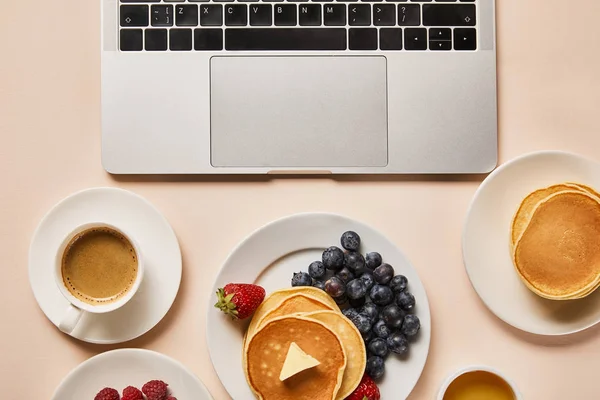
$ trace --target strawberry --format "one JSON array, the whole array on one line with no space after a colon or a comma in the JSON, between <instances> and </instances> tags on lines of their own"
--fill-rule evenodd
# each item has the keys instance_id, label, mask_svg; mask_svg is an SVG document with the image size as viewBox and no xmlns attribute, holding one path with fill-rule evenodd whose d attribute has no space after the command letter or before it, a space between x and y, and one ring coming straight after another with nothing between
<instances>
[{"instance_id":1,"label":"strawberry","mask_svg":"<svg viewBox=\"0 0 600 400\"><path fill-rule=\"evenodd\" d=\"M364 374L363 378L358 386L352 394L345 399L347 400L380 400L380 392L377 386L373 380L366 374Z\"/></svg>"},{"instance_id":2,"label":"strawberry","mask_svg":"<svg viewBox=\"0 0 600 400\"><path fill-rule=\"evenodd\" d=\"M265 295L265 290L261 286L250 284L236 284L230 283L221 288L216 292L218 301L214 306L235 319L244 319L250 316L258 307L264 299Z\"/></svg>"}]
</instances>

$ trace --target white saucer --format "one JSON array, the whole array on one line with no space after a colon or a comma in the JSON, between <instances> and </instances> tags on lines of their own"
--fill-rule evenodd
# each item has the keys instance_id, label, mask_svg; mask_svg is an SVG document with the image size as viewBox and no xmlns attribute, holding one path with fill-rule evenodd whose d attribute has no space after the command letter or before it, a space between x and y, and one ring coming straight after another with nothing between
<instances>
[{"instance_id":1,"label":"white saucer","mask_svg":"<svg viewBox=\"0 0 600 400\"><path fill-rule=\"evenodd\" d=\"M212 400L211 396L200 380L182 364L162 354L148 350L134 349L121 349L103 353L89 359L81 364L69 373L56 390L51 400L75 400L92 399L102 388L111 387L118 390L121 395L124 388L131 385L139 389L150 380L162 380L167 383L172 394L179 399Z\"/></svg>"},{"instance_id":2,"label":"white saucer","mask_svg":"<svg viewBox=\"0 0 600 400\"><path fill-rule=\"evenodd\" d=\"M585 184L600 190L600 164L574 154L556 151L544 151L530 154L517 158L501 166L486 178L476 193L469 210L463 230L463 256L465 267L474 288L483 301L494 314L507 323L526 332L544 335L562 335L581 331L600 322L600 289L582 300L564 301L546 300L532 293L521 281L514 270L509 248L510 228L513 216L524 197L539 188L570 181Z\"/></svg>"},{"instance_id":3,"label":"white saucer","mask_svg":"<svg viewBox=\"0 0 600 400\"><path fill-rule=\"evenodd\" d=\"M29 251L29 279L35 298L44 313L57 327L69 304L57 287L53 275L54 261L58 247L66 235L77 226L90 222L102 221L120 227L132 235L139 245L145 261L145 275L138 293L123 307L116 311L105 314L84 314L71 336L83 341L100 344L110 344L123 342L137 338L153 328L165 316L175 299L180 285L182 270L182 261L178 241L170 225L158 210L142 197L125 190L114 188L93 188L76 193L61 201L43 218L34 234Z\"/></svg>"},{"instance_id":4,"label":"white saucer","mask_svg":"<svg viewBox=\"0 0 600 400\"><path fill-rule=\"evenodd\" d=\"M233 399L250 399L254 397L246 382L242 364L242 340L247 324L232 321L214 307L214 294L218 288L230 282L256 283L264 287L268 293L278 289L291 287L292 272L306 271L310 262L320 259L324 248L339 244L341 234L348 230L355 230L362 238L361 253L376 251L382 254L384 261L392 265L397 273L405 275L409 281L409 289L416 299L416 314L420 319L422 327L418 339L411 344L409 356L404 360L389 355L385 365L386 371L383 380L378 384L383 399L402 399L408 396L418 381L426 362L430 344L431 322L428 299L423 285L416 271L398 248L380 233L365 224L334 214L311 213L295 215L275 221L254 232L237 247L228 258L218 275L214 284L207 313L207 341L212 363L222 383Z\"/></svg>"}]
</instances>

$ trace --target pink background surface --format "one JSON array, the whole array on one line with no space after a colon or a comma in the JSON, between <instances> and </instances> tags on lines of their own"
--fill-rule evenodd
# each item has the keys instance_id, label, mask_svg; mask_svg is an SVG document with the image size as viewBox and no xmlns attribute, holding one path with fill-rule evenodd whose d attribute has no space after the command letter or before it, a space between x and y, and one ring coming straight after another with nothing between
<instances>
[{"instance_id":1,"label":"pink background surface","mask_svg":"<svg viewBox=\"0 0 600 400\"><path fill-rule=\"evenodd\" d=\"M210 364L205 342L204 315L213 278L231 249L252 230L276 218L303 211L331 211L362 220L383 232L403 249L418 270L430 297L433 329L430 358L411 399L432 399L445 376L462 365L484 363L502 370L516 382L526 399L598 399L597 372L600 368L600 331L597 327L567 338L540 338L514 330L488 312L469 284L462 262L460 236L466 210L481 178L367 177L330 179L286 179L190 177L186 178L111 177L100 165L99 5L97 0L2 1L0 28L0 165L2 188L0 192L0 269L2 273L0 296L0 385L9 398L48 399L64 376L87 357L118 347L141 347L160 351L183 362L204 381L216 400L229 399ZM135 341L116 346L100 346L81 343L62 334L43 316L31 293L27 273L27 251L33 231L44 214L59 200L77 190L95 186L116 186L132 190L148 198L166 215L180 239L184 262L184 276L180 293L170 313L153 331ZM597 25L600 9L599 0L497 0L500 161L537 149L565 149L600 160L600 35Z\"/></svg>"}]
</instances>

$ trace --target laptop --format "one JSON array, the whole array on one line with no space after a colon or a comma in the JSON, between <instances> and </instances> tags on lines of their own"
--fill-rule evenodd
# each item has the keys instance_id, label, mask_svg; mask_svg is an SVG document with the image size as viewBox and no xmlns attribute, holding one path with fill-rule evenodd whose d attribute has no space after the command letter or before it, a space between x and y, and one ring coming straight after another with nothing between
<instances>
[{"instance_id":1,"label":"laptop","mask_svg":"<svg viewBox=\"0 0 600 400\"><path fill-rule=\"evenodd\" d=\"M106 171L116 174L282 174L311 173L338 174L487 173L497 164L497 136L495 0L380 1L368 0L101 0L102 162Z\"/></svg>"}]
</instances>

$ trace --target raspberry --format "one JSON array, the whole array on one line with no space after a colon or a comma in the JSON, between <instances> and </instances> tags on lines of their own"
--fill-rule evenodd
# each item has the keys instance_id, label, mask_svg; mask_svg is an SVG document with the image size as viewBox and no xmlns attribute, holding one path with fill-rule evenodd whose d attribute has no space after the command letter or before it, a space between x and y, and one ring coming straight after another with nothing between
<instances>
[{"instance_id":1,"label":"raspberry","mask_svg":"<svg viewBox=\"0 0 600 400\"><path fill-rule=\"evenodd\" d=\"M120 400L120 396L117 390L116 390L112 388L104 388L95 396L94 400Z\"/></svg>"},{"instance_id":2,"label":"raspberry","mask_svg":"<svg viewBox=\"0 0 600 400\"><path fill-rule=\"evenodd\" d=\"M171 396L170 396L165 400L177 400L175 397Z\"/></svg>"},{"instance_id":3,"label":"raspberry","mask_svg":"<svg viewBox=\"0 0 600 400\"><path fill-rule=\"evenodd\" d=\"M123 396L121 400L144 400L142 392L138 389L132 386L127 386L123 391Z\"/></svg>"},{"instance_id":4,"label":"raspberry","mask_svg":"<svg viewBox=\"0 0 600 400\"><path fill-rule=\"evenodd\" d=\"M152 380L144 384L142 388L142 392L147 396L148 400L166 400L167 394L167 388L168 384L160 380Z\"/></svg>"}]
</instances>

